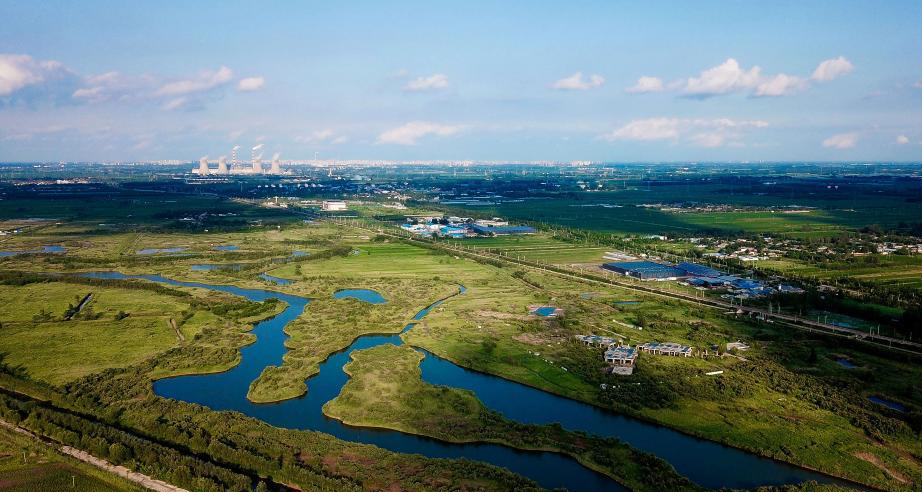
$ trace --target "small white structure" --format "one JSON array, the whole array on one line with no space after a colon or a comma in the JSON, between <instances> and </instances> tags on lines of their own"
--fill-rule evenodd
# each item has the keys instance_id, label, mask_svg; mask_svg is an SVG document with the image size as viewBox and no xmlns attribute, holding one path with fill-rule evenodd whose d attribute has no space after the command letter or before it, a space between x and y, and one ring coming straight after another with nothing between
<instances>
[{"instance_id":1,"label":"small white structure","mask_svg":"<svg viewBox=\"0 0 922 492\"><path fill-rule=\"evenodd\" d=\"M322 210L327 211L343 211L348 210L347 206L345 201L337 200L326 200L322 202Z\"/></svg>"}]
</instances>

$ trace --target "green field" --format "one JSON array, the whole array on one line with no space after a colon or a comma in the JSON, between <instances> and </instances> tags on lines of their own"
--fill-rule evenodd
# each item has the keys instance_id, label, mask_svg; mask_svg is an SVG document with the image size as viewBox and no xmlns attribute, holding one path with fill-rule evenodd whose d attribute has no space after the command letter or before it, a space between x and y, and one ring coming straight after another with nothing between
<instances>
[{"instance_id":1,"label":"green field","mask_svg":"<svg viewBox=\"0 0 922 492\"><path fill-rule=\"evenodd\" d=\"M56 243L68 247L67 254L15 256L0 260L3 272L68 272L115 270L127 273L152 273L178 279L276 290L313 298L304 316L289 326L288 352L281 367L268 370L249 389L254 401L273 401L303 394L305 381L325 357L364 333L396 333L421 308L465 285L467 292L438 307L403 338L409 343L465 366L768 456L858 480L888 490L907 490L899 480L922 481L922 467L910 457L922 454L915 422L920 403L918 366L910 360L817 338L699 307L618 288L586 284L509 265L497 267L331 223L210 232L134 230L102 233L73 222L49 226L10 239L11 250ZM502 484L528 484L517 477L480 465L413 458L303 432L272 428L242 415L229 416L153 396L150 381L168 375L219 371L235 365L240 347L251 342L250 324L282 309L270 303L245 303L232 296L181 288L178 293L58 281L31 281L21 285L11 281L0 286L1 297L12 300L0 307L0 349L9 368L20 367L36 381L23 380L21 370L0 380L3 385L84 409L103 408L122 423L198 453L218 449L224 460L291 483L333 485L323 476L348 477L341 490L404 488L427 491L446 477L473 475L486 490L502 490ZM599 389L612 378L601 373L601 352L571 342L574 333L620 334L632 345L652 340L683 342L701 349L741 339L754 347L742 357L674 359L642 356L631 382L616 391ZM607 248L561 241L539 234L520 238L484 238L467 244L558 264L598 263ZM381 291L391 302L380 306L330 298L341 288L367 288ZM384 418L378 425L406 423L404 411L442 413L438 406L421 405L414 409L393 407L391 413L352 415L355 419ZM565 314L556 320L529 316L529 305L560 306ZM70 304L93 291L89 313L62 320ZM190 256L136 255L136 250L151 247L183 247ZM901 415L867 401L866 396L880 396L906 405L910 412ZM342 394L358 400L380 396L376 405L394 405L382 392L363 393L353 385ZM191 270L199 263L240 263L240 270ZM280 287L258 278L264 272L294 281ZM410 485L414 467L432 467L421 482ZM416 378L397 389L433 392ZM835 361L843 356L860 367L847 370ZM216 245L238 245L239 252L215 251ZM290 262L292 251L306 251L312 254ZM712 370L726 371L719 379L701 376ZM215 483L229 484L239 479L211 477ZM221 448L254 449L253 455ZM168 320L176 319L183 341ZM472 431L463 439L485 439ZM629 306L614 303L622 300L640 301Z\"/></svg>"}]
</instances>

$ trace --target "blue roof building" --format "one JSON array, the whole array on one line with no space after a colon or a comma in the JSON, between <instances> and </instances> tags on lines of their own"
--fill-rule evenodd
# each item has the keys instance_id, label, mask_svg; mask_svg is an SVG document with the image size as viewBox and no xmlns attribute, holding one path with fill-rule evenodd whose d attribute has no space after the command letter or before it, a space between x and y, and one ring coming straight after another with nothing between
<instances>
[{"instance_id":1,"label":"blue roof building","mask_svg":"<svg viewBox=\"0 0 922 492\"><path fill-rule=\"evenodd\" d=\"M684 262L677 265L675 267L685 270L688 275L698 277L709 277L714 278L725 274L724 273L715 269L706 266L688 262Z\"/></svg>"},{"instance_id":2,"label":"blue roof building","mask_svg":"<svg viewBox=\"0 0 922 492\"><path fill-rule=\"evenodd\" d=\"M615 262L603 264L603 268L620 273L627 276L631 276L642 280L655 279L663 279L683 277L687 274L681 269L667 265L646 261L640 261L638 262Z\"/></svg>"},{"instance_id":3,"label":"blue roof building","mask_svg":"<svg viewBox=\"0 0 922 492\"><path fill-rule=\"evenodd\" d=\"M534 228L527 226L485 226L474 224L470 226L472 230L479 234L488 235L502 235L525 234L532 234L536 232Z\"/></svg>"}]
</instances>

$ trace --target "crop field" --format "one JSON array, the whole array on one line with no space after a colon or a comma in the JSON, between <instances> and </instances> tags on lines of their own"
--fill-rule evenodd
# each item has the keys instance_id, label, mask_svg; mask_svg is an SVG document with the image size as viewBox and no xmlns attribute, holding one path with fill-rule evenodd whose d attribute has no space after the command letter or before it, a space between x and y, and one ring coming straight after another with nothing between
<instances>
[{"instance_id":1,"label":"crop field","mask_svg":"<svg viewBox=\"0 0 922 492\"><path fill-rule=\"evenodd\" d=\"M837 262L830 265L812 266L792 259L770 260L763 260L754 263L759 267L772 269L785 273L794 273L801 276L830 280L842 278L852 278L887 286L898 286L914 288L922 288L922 256L874 256L875 263L868 263L868 257L856 258L854 262Z\"/></svg>"},{"instance_id":2,"label":"crop field","mask_svg":"<svg viewBox=\"0 0 922 492\"><path fill-rule=\"evenodd\" d=\"M502 203L492 206L467 207L472 211L487 215L623 234L692 234L703 231L746 232L805 235L828 235L844 230L853 230L870 224L895 225L901 222L915 222L922 213L922 205L905 199L912 190L883 185L852 185L831 189L820 183L803 183L780 190L768 187L692 184L661 184L651 188L635 187L617 191L576 193L575 198L531 199L516 203ZM813 207L813 211L805 213L761 212L670 212L633 205L675 202L694 202L702 204L721 204L744 207Z\"/></svg>"}]
</instances>

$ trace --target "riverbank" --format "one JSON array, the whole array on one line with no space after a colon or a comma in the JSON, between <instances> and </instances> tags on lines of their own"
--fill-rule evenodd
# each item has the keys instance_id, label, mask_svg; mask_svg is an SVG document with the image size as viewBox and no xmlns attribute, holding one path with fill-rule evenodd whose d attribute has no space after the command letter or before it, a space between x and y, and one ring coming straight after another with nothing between
<instances>
[{"instance_id":1,"label":"riverbank","mask_svg":"<svg viewBox=\"0 0 922 492\"><path fill-rule=\"evenodd\" d=\"M556 425L539 426L516 423L487 408L469 391L428 384L422 380L419 365L424 355L410 347L385 344L365 350L351 352L352 360L343 369L351 378L337 397L323 405L324 414L350 425L391 429L457 443L490 442L525 450L552 451L570 455L585 466L609 476L632 490L645 491L665 490L686 491L701 490L687 479L678 474L669 464L655 456L640 452L617 440L568 431Z\"/></svg>"}]
</instances>

